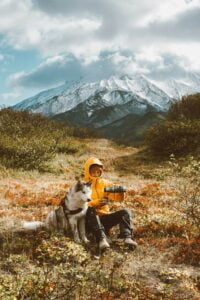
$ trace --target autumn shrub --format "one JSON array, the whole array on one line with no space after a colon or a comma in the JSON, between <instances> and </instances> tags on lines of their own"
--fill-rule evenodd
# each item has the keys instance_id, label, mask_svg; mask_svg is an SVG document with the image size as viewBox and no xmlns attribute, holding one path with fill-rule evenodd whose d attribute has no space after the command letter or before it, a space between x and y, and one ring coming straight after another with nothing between
<instances>
[{"instance_id":1,"label":"autumn shrub","mask_svg":"<svg viewBox=\"0 0 200 300\"><path fill-rule=\"evenodd\" d=\"M176 120L182 120L186 119L191 120L199 120L200 118L200 93L196 93L198 94L195 94L187 96L183 96L180 101L174 102L171 106L169 110L167 115L167 119L171 121Z\"/></svg>"},{"instance_id":2,"label":"autumn shrub","mask_svg":"<svg viewBox=\"0 0 200 300\"><path fill-rule=\"evenodd\" d=\"M183 121L167 121L149 130L147 138L147 143L151 150L154 154L160 157L168 157L172 154L177 156L181 156L185 155L189 153L195 153L200 145L200 121L194 120L195 121L188 120Z\"/></svg>"},{"instance_id":3,"label":"autumn shrub","mask_svg":"<svg viewBox=\"0 0 200 300\"><path fill-rule=\"evenodd\" d=\"M57 146L57 153L74 154L85 148L86 144L83 143L85 142L81 142L77 141L75 137L71 136L68 137L68 138L61 141L60 142Z\"/></svg>"},{"instance_id":4,"label":"autumn shrub","mask_svg":"<svg viewBox=\"0 0 200 300\"><path fill-rule=\"evenodd\" d=\"M188 154L199 154L200 146L200 94L196 94L194 95L184 96L181 100L176 102L172 104L166 117L166 120L148 130L146 140L147 145L151 151L154 155L163 158L168 157L172 154L179 156L184 156Z\"/></svg>"},{"instance_id":5,"label":"autumn shrub","mask_svg":"<svg viewBox=\"0 0 200 300\"><path fill-rule=\"evenodd\" d=\"M94 130L90 128L73 127L71 129L71 134L74 138L75 137L82 139L93 138L98 138L99 136L99 134Z\"/></svg>"},{"instance_id":6,"label":"autumn shrub","mask_svg":"<svg viewBox=\"0 0 200 300\"><path fill-rule=\"evenodd\" d=\"M137 284L134 274L131 276L121 269L126 259L125 253L110 253L102 258L101 260L91 259L90 253L81 245L76 244L68 238L60 235L55 235L47 236L41 235L39 243L39 235L37 238L37 243L31 253L21 252L18 254L13 252L17 248L8 248L5 255L1 255L0 270L0 298L5 299L92 299L106 299L122 299L135 297L138 293ZM33 235L32 240L36 239ZM24 243L24 238L21 242Z\"/></svg>"},{"instance_id":7,"label":"autumn shrub","mask_svg":"<svg viewBox=\"0 0 200 300\"><path fill-rule=\"evenodd\" d=\"M89 259L89 255L80 244L76 244L69 238L61 236L55 236L57 235L53 236L48 240L43 240L39 246L37 248L35 252L35 256L37 260L41 263L49 264L53 265L54 264L56 265L61 263L80 264L84 264Z\"/></svg>"},{"instance_id":8,"label":"autumn shrub","mask_svg":"<svg viewBox=\"0 0 200 300\"><path fill-rule=\"evenodd\" d=\"M189 264L195 266L199 266L200 249L199 244L200 246L200 238L196 237L189 240L183 239L185 240L179 241L179 248L177 252L175 254L173 260L174 263L185 264ZM199 281L200 283L200 279L199 277Z\"/></svg>"},{"instance_id":9,"label":"autumn shrub","mask_svg":"<svg viewBox=\"0 0 200 300\"><path fill-rule=\"evenodd\" d=\"M42 168L48 160L52 158L56 152L67 152L67 146L70 143L65 143L65 148L60 147L60 143L67 140L69 137L68 129L63 125L47 118L39 114L34 114L27 111L15 111L9 108L0 110L0 163L5 166L13 168L34 169Z\"/></svg>"},{"instance_id":10,"label":"autumn shrub","mask_svg":"<svg viewBox=\"0 0 200 300\"><path fill-rule=\"evenodd\" d=\"M178 190L177 197L175 203L176 208L182 215L185 222L191 225L195 228L197 233L199 232L200 228L200 161L196 159L192 156L187 159L182 161L177 159L173 156L171 156L169 163L171 166L173 174L175 177L175 183ZM188 226L188 231L192 230Z\"/></svg>"}]
</instances>

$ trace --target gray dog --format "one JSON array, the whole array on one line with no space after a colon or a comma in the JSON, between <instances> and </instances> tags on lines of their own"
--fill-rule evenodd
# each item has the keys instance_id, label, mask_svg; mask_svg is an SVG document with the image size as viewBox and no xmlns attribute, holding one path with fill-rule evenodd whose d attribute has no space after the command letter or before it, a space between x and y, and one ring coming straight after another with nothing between
<instances>
[{"instance_id":1,"label":"gray dog","mask_svg":"<svg viewBox=\"0 0 200 300\"><path fill-rule=\"evenodd\" d=\"M49 230L63 230L67 232L71 228L73 235L74 241L78 243L83 242L88 244L88 241L85 232L85 217L88 205L88 203L91 199L91 192L92 194L91 186L91 182L86 183L78 180L76 184L68 191L66 195L62 200L59 206L50 212L44 222L37 221L27 222L23 222L23 228L27 230L35 230L39 228L45 228Z\"/></svg>"}]
</instances>

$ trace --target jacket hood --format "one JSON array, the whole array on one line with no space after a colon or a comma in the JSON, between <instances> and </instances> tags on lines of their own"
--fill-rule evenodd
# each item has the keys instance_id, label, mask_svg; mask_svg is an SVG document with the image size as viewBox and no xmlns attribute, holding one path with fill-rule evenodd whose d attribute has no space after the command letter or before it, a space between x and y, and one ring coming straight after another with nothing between
<instances>
[{"instance_id":1,"label":"jacket hood","mask_svg":"<svg viewBox=\"0 0 200 300\"><path fill-rule=\"evenodd\" d=\"M92 165L96 164L103 167L103 165L101 161L98 158L93 157L89 158L85 163L84 170L84 180L86 181L93 180L97 178L99 177L95 177L91 176L89 170Z\"/></svg>"}]
</instances>

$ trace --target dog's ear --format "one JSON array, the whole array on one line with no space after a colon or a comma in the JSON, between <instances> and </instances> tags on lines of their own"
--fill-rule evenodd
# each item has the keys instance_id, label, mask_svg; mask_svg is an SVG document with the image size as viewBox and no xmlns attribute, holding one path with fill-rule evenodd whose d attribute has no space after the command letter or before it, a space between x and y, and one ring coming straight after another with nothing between
<instances>
[{"instance_id":1,"label":"dog's ear","mask_svg":"<svg viewBox=\"0 0 200 300\"><path fill-rule=\"evenodd\" d=\"M85 184L86 186L91 187L92 183L92 180L89 181Z\"/></svg>"},{"instance_id":2,"label":"dog's ear","mask_svg":"<svg viewBox=\"0 0 200 300\"><path fill-rule=\"evenodd\" d=\"M75 180L77 181L85 179L84 178L84 173L80 173L80 174L75 176Z\"/></svg>"},{"instance_id":3,"label":"dog's ear","mask_svg":"<svg viewBox=\"0 0 200 300\"><path fill-rule=\"evenodd\" d=\"M80 181L80 176L76 175L75 178L76 181Z\"/></svg>"},{"instance_id":4,"label":"dog's ear","mask_svg":"<svg viewBox=\"0 0 200 300\"><path fill-rule=\"evenodd\" d=\"M81 181L79 180L81 179L79 179L76 184L75 189L76 192L81 191L83 189L83 185Z\"/></svg>"}]
</instances>

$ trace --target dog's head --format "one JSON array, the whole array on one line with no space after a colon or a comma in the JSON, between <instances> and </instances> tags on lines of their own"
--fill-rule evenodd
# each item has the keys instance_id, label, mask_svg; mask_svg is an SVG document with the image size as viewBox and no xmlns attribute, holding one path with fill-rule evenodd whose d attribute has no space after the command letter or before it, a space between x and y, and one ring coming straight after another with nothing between
<instances>
[{"instance_id":1,"label":"dog's head","mask_svg":"<svg viewBox=\"0 0 200 300\"><path fill-rule=\"evenodd\" d=\"M84 202L88 202L91 201L91 197L92 191L91 186L92 182L91 181L87 182L84 182L80 180L78 180L75 186L75 193L77 193L82 201Z\"/></svg>"}]
</instances>

